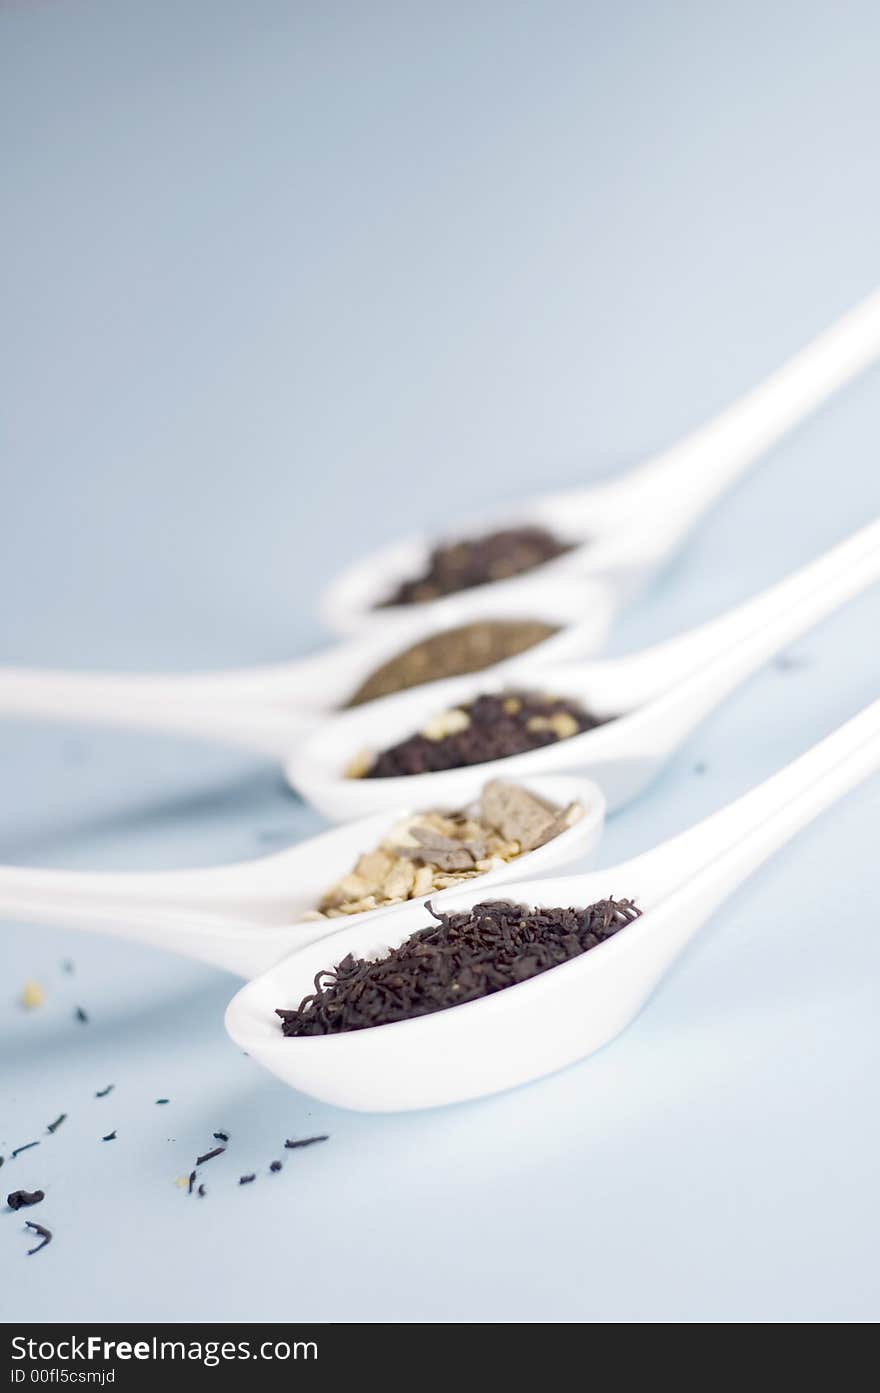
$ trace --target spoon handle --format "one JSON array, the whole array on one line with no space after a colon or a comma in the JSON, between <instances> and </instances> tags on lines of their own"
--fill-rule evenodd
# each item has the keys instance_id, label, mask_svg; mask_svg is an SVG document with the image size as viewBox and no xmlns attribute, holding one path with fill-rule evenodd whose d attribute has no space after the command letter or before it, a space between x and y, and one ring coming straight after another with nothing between
<instances>
[{"instance_id":1,"label":"spoon handle","mask_svg":"<svg viewBox=\"0 0 880 1393\"><path fill-rule=\"evenodd\" d=\"M36 895L17 896L0 892L0 917L16 923L30 923L78 929L148 946L228 971L247 979L266 970L298 947L320 936L311 924L304 926L304 933L297 924L259 924L245 918L239 920L195 912L192 908L168 907L159 910L127 902L123 905L70 902L66 908L50 895L42 900Z\"/></svg>"},{"instance_id":2,"label":"spoon handle","mask_svg":"<svg viewBox=\"0 0 880 1393\"><path fill-rule=\"evenodd\" d=\"M679 537L776 442L880 356L880 288L812 340L769 377L673 447L635 469L626 480L626 508L649 507L662 501L664 529Z\"/></svg>"},{"instance_id":3,"label":"spoon handle","mask_svg":"<svg viewBox=\"0 0 880 1393\"><path fill-rule=\"evenodd\" d=\"M839 787L838 797L880 767L880 703L879 699L767 780L717 812L632 862L639 867L640 881L654 896L691 880L696 872L715 864L718 858L727 855L744 839L748 839L765 828L792 829L773 843L756 864L832 801L831 791Z\"/></svg>"},{"instance_id":4,"label":"spoon handle","mask_svg":"<svg viewBox=\"0 0 880 1393\"><path fill-rule=\"evenodd\" d=\"M268 678L256 670L235 675L215 674L201 678L134 676L20 669L0 669L0 716L88 724L107 724L127 728L160 731L219 741L273 756L283 756L315 721L315 716L298 708L296 703L271 705L259 698Z\"/></svg>"},{"instance_id":5,"label":"spoon handle","mask_svg":"<svg viewBox=\"0 0 880 1393\"><path fill-rule=\"evenodd\" d=\"M783 619L814 592L820 593L840 575L844 575L864 557L876 553L880 547L880 523L878 519L746 602L731 609L712 620L666 641L621 658L605 660L602 665L604 676L613 681L617 690L623 683L632 708L655 698L754 634L765 625L779 618Z\"/></svg>"},{"instance_id":6,"label":"spoon handle","mask_svg":"<svg viewBox=\"0 0 880 1393\"><path fill-rule=\"evenodd\" d=\"M0 920L80 929L138 942L225 969L247 978L267 968L296 947L326 933L324 923L297 923L290 896L296 873L289 851L253 861L207 869L140 873L85 872L0 865Z\"/></svg>"},{"instance_id":7,"label":"spoon handle","mask_svg":"<svg viewBox=\"0 0 880 1393\"><path fill-rule=\"evenodd\" d=\"M297 874L289 849L275 855L236 864L199 869L146 872L94 872L36 867L0 866L0 918L65 926L92 918L102 930L116 918L124 920L139 913L149 914L154 925L163 916L192 915L224 921L246 919L250 925L291 923L291 888ZM162 939L158 931L154 941Z\"/></svg>"},{"instance_id":8,"label":"spoon handle","mask_svg":"<svg viewBox=\"0 0 880 1393\"><path fill-rule=\"evenodd\" d=\"M669 906L658 905L659 914L672 913L681 925L696 927L773 854L834 803L880 770L880 701L875 702L779 774L717 814L657 850L657 880L663 875L658 853L674 856L682 877L669 898ZM681 913L688 905L692 912Z\"/></svg>"},{"instance_id":9,"label":"spoon handle","mask_svg":"<svg viewBox=\"0 0 880 1393\"><path fill-rule=\"evenodd\" d=\"M677 748L700 721L732 691L768 660L833 612L880 580L880 526L871 527L867 545L853 556L849 565L828 576L820 589L813 589L799 601L768 620L729 649L658 698L622 720L638 724L653 742L658 755L665 756Z\"/></svg>"}]
</instances>

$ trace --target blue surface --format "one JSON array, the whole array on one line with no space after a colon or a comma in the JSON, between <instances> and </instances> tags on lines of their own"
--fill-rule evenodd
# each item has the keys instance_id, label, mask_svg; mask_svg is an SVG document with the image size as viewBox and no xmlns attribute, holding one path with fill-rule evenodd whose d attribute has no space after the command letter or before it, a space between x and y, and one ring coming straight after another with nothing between
<instances>
[{"instance_id":1,"label":"blue surface","mask_svg":"<svg viewBox=\"0 0 880 1393\"><path fill-rule=\"evenodd\" d=\"M330 4L25 0L0 5L4 305L2 661L174 669L280 658L320 643L314 605L326 570L417 523L451 524L472 506L591 476L668 443L747 387L878 281L877 5L624 3ZM0 1006L0 1153L42 1137L0 1173L5 1190L41 1185L53 1246L31 1259L22 1214L0 1213L0 1313L4 1318L703 1321L877 1320L877 921L877 780L791 843L713 922L631 1029L601 1055L546 1082L484 1103L406 1117L357 1117L313 1104L270 1079L226 1041L221 1021L232 978L110 940L4 925ZM237 754L158 737L8 724L0 729L0 859L88 868L189 866L247 857L312 832L319 821L286 793L274 769ZM617 653L701 621L802 563L880 510L878 375L873 373L786 443L706 522L674 567L614 632ZM609 865L682 828L767 775L877 696L880 594L863 597L797 646L803 665L764 671L707 723L647 797L612 822L601 855ZM173 1185L219 1128L231 1133L229 1153L203 1168L208 1197L191 1200ZM331 1138L266 1174L285 1137L319 1131ZM46 1006L27 1013L16 1002L26 977L47 987Z\"/></svg>"}]
</instances>

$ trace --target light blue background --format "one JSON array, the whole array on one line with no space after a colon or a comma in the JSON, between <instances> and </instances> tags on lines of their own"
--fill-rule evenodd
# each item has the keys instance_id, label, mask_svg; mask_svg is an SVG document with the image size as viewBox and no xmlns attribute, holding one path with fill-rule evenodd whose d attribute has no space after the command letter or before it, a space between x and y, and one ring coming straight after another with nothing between
<instances>
[{"instance_id":1,"label":"light blue background","mask_svg":"<svg viewBox=\"0 0 880 1393\"><path fill-rule=\"evenodd\" d=\"M355 555L415 524L452 525L473 506L591 477L670 442L754 382L880 279L878 6L865 3L357 3L10 0L0 5L3 274L2 652L4 662L170 669L280 659L321 642L314 606L324 577ZM2 1167L2 1189L42 1185L53 1246L29 1260L22 1214L0 1213L0 1312L6 1319L844 1321L877 1319L877 863L878 787L875 780L793 843L717 917L630 1031L601 1055L544 1083L476 1105L400 1118L345 1115L285 1090L229 1044L221 1026L232 978L110 940L2 926L0 1153L42 1135L43 1145ZM239 754L159 737L7 724L0 731L0 859L94 869L212 864L265 852L313 831L319 821L286 793L274 769ZM614 632L618 653L705 619L812 557L879 510L877 373L788 441L705 523L674 567ZM805 666L766 670L703 727L649 795L610 825L601 858L610 864L684 827L775 770L877 695L880 595L864 597L797 646ZM231 1132L230 1152L204 1169L208 1198L191 1201L173 1185L220 1127ZM332 1138L265 1175L284 1137L318 1131ZM46 985L47 1006L26 1014L16 1000L26 977ZM52 1138L44 1126L63 1110L70 1118Z\"/></svg>"}]
</instances>

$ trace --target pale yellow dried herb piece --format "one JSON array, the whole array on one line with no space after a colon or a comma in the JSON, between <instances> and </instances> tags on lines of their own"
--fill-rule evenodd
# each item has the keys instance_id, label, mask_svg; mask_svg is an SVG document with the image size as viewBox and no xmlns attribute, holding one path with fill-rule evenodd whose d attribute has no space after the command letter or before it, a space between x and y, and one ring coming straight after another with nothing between
<instances>
[{"instance_id":1,"label":"pale yellow dried herb piece","mask_svg":"<svg viewBox=\"0 0 880 1393\"><path fill-rule=\"evenodd\" d=\"M387 899L398 898L407 898L411 895L415 880L415 867L410 859L399 859L385 878L382 887L382 893Z\"/></svg>"},{"instance_id":2,"label":"pale yellow dried herb piece","mask_svg":"<svg viewBox=\"0 0 880 1393\"><path fill-rule=\"evenodd\" d=\"M419 898L430 894L434 887L434 869L428 865L423 865L416 868L415 878L412 890L412 898Z\"/></svg>"},{"instance_id":3,"label":"pale yellow dried herb piece","mask_svg":"<svg viewBox=\"0 0 880 1393\"><path fill-rule=\"evenodd\" d=\"M396 859L392 853L380 847L375 850L361 855L356 863L355 871L358 876L372 884L381 883L392 871L396 864Z\"/></svg>"},{"instance_id":4,"label":"pale yellow dried herb piece","mask_svg":"<svg viewBox=\"0 0 880 1393\"><path fill-rule=\"evenodd\" d=\"M364 778L371 768L374 762L373 752L368 750L361 750L351 759L344 771L345 777L355 779Z\"/></svg>"},{"instance_id":5,"label":"pale yellow dried herb piece","mask_svg":"<svg viewBox=\"0 0 880 1393\"><path fill-rule=\"evenodd\" d=\"M356 872L350 872L339 882L337 890L337 897L342 900L360 899L372 892L373 888L373 882Z\"/></svg>"},{"instance_id":6,"label":"pale yellow dried herb piece","mask_svg":"<svg viewBox=\"0 0 880 1393\"><path fill-rule=\"evenodd\" d=\"M424 737L432 741L439 741L451 735L456 734L468 728L471 723L470 717L467 712L458 708L451 708L430 719L420 732Z\"/></svg>"},{"instance_id":7,"label":"pale yellow dried herb piece","mask_svg":"<svg viewBox=\"0 0 880 1393\"><path fill-rule=\"evenodd\" d=\"M21 994L21 1004L27 1009L35 1009L40 1007L45 1003L46 995L44 988L37 982L33 980L29 980L24 983Z\"/></svg>"},{"instance_id":8,"label":"pale yellow dried herb piece","mask_svg":"<svg viewBox=\"0 0 880 1393\"><path fill-rule=\"evenodd\" d=\"M550 718L542 715L534 715L527 720L526 725L526 729L533 733L543 733L552 729Z\"/></svg>"},{"instance_id":9,"label":"pale yellow dried herb piece","mask_svg":"<svg viewBox=\"0 0 880 1393\"><path fill-rule=\"evenodd\" d=\"M550 728L560 740L569 738L579 733L579 725L574 716L567 712L559 712L553 714L549 719Z\"/></svg>"}]
</instances>

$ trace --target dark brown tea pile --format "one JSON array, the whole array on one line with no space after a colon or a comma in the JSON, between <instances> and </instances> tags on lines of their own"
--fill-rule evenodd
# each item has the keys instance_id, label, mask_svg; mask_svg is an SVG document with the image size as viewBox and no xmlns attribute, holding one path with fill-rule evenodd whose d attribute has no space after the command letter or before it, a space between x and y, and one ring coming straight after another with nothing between
<instances>
[{"instance_id":1,"label":"dark brown tea pile","mask_svg":"<svg viewBox=\"0 0 880 1393\"><path fill-rule=\"evenodd\" d=\"M558 627L540 621L506 620L476 622L446 630L431 635L394 656L373 672L357 689L346 704L350 708L381 697L437 680L477 672L522 653L558 632Z\"/></svg>"},{"instance_id":2,"label":"dark brown tea pile","mask_svg":"<svg viewBox=\"0 0 880 1393\"><path fill-rule=\"evenodd\" d=\"M630 900L605 900L582 909L553 908L530 911L526 906L508 901L486 901L460 913L442 914L425 905L438 923L413 934L400 946L373 961L346 956L336 967L317 974L314 993L304 998L297 1009L277 1009L284 1036L299 1037L348 1032L422 1016L484 997L533 977L591 950L639 917L641 912Z\"/></svg>"},{"instance_id":3,"label":"dark brown tea pile","mask_svg":"<svg viewBox=\"0 0 880 1393\"><path fill-rule=\"evenodd\" d=\"M510 690L495 694L483 694L468 703L441 713L415 734L381 752L373 758L359 759L347 771L349 777L381 778L413 775L479 764L540 748L596 727L602 722L573 700L518 690Z\"/></svg>"},{"instance_id":4,"label":"dark brown tea pile","mask_svg":"<svg viewBox=\"0 0 880 1393\"><path fill-rule=\"evenodd\" d=\"M573 549L573 544L564 542L542 527L527 526L502 530L481 537L438 546L431 552L425 574L401 584L379 607L423 603L483 584L497 581L530 571Z\"/></svg>"}]
</instances>

